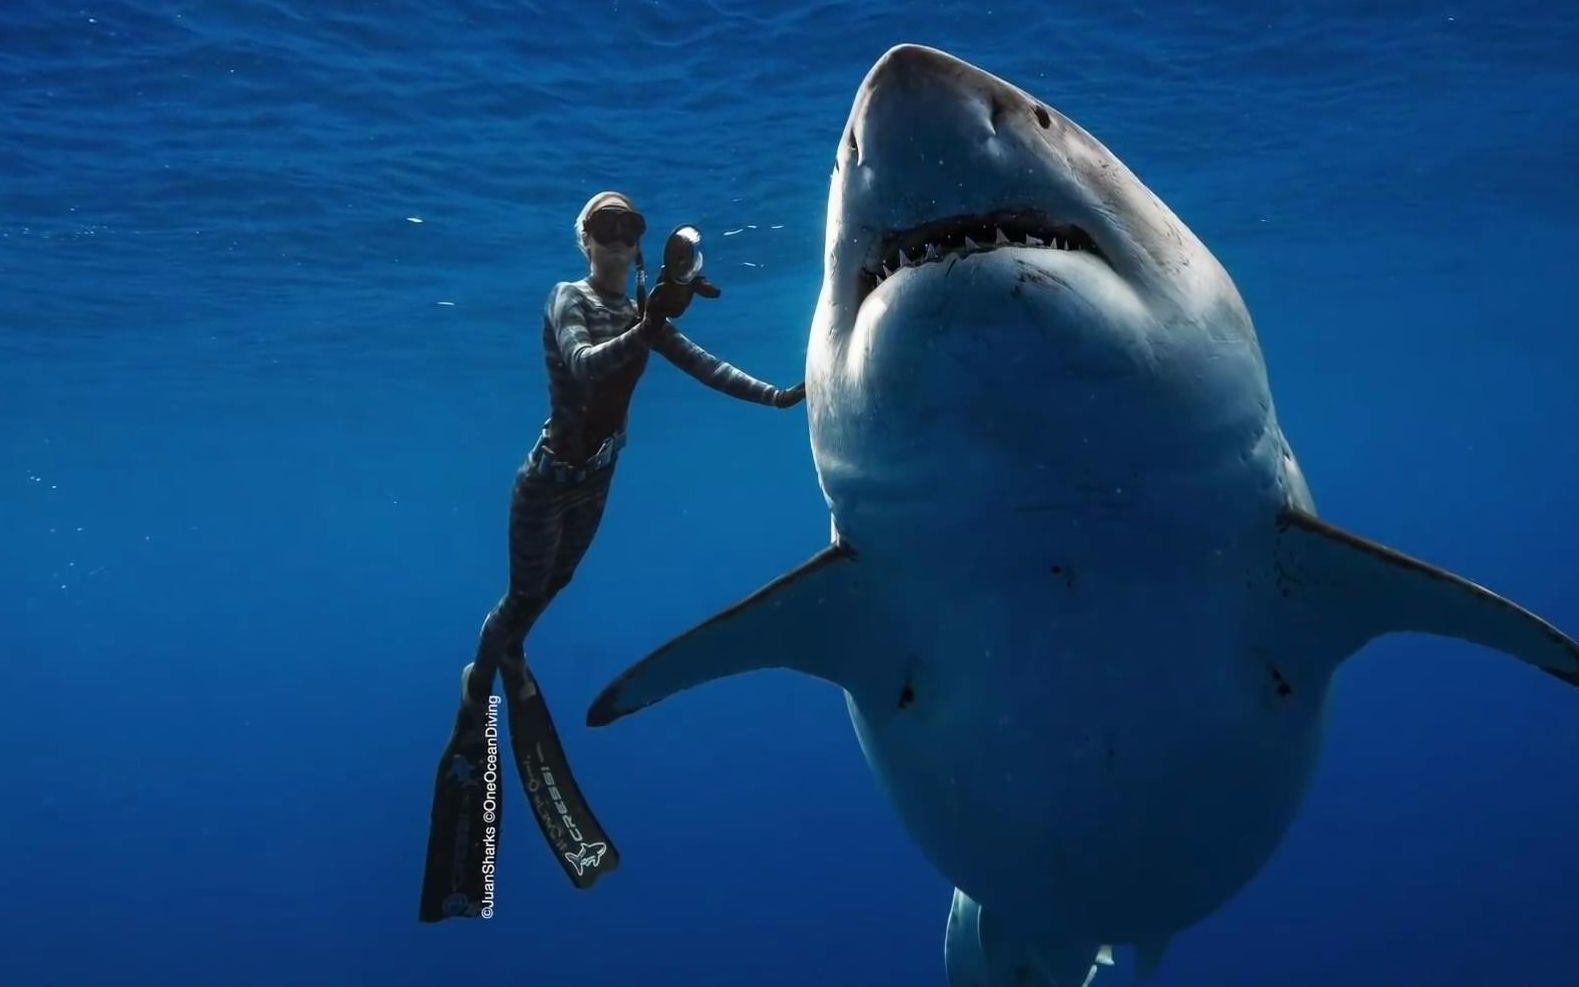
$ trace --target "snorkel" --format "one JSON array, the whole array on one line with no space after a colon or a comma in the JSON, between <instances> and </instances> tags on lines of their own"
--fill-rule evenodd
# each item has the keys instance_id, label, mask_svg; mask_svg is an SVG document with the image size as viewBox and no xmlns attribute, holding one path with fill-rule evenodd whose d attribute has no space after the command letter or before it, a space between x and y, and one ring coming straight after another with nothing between
<instances>
[{"instance_id":1,"label":"snorkel","mask_svg":"<svg viewBox=\"0 0 1579 987\"><path fill-rule=\"evenodd\" d=\"M638 320L645 314L647 295L647 275L641 248L639 243L635 246L634 263L636 274L636 291L635 300Z\"/></svg>"}]
</instances>

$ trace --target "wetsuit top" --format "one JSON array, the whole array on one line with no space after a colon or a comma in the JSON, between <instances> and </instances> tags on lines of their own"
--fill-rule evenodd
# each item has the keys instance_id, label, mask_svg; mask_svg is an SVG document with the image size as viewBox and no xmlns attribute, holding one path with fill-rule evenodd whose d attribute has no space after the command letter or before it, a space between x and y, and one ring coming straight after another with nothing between
<instances>
[{"instance_id":1,"label":"wetsuit top","mask_svg":"<svg viewBox=\"0 0 1579 987\"><path fill-rule=\"evenodd\" d=\"M655 350L680 369L716 390L743 400L772 405L782 399L785 391L755 378L722 361L682 335L671 322L651 345L640 334L635 305L628 297L603 295L587 281L557 283L549 294L544 310L543 337L551 406L547 442L554 455L576 464L593 455L607 438L625 427L630 399L648 361L649 349Z\"/></svg>"}]
</instances>

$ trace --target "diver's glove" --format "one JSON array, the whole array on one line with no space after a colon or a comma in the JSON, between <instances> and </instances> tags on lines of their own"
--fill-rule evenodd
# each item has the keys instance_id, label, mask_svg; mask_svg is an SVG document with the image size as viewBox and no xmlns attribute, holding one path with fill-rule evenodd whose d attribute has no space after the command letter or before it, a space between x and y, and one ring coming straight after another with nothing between
<instances>
[{"instance_id":1,"label":"diver's glove","mask_svg":"<svg viewBox=\"0 0 1579 987\"><path fill-rule=\"evenodd\" d=\"M772 403L773 407L782 409L792 407L804 401L806 388L804 381L788 389L779 389L775 395Z\"/></svg>"},{"instance_id":2,"label":"diver's glove","mask_svg":"<svg viewBox=\"0 0 1579 987\"><path fill-rule=\"evenodd\" d=\"M700 275L685 283L668 280L660 276L659 282L647 300L642 326L643 335L650 342L656 340L661 334L667 322L679 318L688 308L694 296L699 295L706 298L718 298L721 294L721 290Z\"/></svg>"}]
</instances>

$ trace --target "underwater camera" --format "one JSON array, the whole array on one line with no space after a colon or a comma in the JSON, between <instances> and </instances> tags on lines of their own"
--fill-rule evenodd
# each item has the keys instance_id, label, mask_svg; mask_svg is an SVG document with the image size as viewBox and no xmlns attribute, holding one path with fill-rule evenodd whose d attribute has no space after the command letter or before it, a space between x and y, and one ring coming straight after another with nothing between
<instances>
[{"instance_id":1,"label":"underwater camera","mask_svg":"<svg viewBox=\"0 0 1579 987\"><path fill-rule=\"evenodd\" d=\"M702 276L703 256L700 246L702 235L696 225L684 224L675 228L668 237L664 248L662 265L659 274L659 283L669 282L687 286L696 294L708 298L717 298L720 293L719 289Z\"/></svg>"},{"instance_id":2,"label":"underwater camera","mask_svg":"<svg viewBox=\"0 0 1579 987\"><path fill-rule=\"evenodd\" d=\"M701 232L695 225L684 224L675 228L666 239L656 292L665 284L677 285L681 292L708 298L718 298L722 292L702 275L703 258L700 246ZM640 311L646 312L647 295L645 270L641 265L639 249L637 259L637 304ZM677 311L684 311L683 303Z\"/></svg>"},{"instance_id":3,"label":"underwater camera","mask_svg":"<svg viewBox=\"0 0 1579 987\"><path fill-rule=\"evenodd\" d=\"M669 235L664 248L660 278L683 284L689 284L700 275L703 267L703 255L700 247L701 233L697 227L688 224L679 226Z\"/></svg>"}]
</instances>

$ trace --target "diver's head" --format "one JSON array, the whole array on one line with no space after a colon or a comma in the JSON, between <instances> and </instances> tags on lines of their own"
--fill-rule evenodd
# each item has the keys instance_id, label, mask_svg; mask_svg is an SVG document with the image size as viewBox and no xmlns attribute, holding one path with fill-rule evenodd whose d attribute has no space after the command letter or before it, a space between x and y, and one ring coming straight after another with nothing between
<instances>
[{"instance_id":1,"label":"diver's head","mask_svg":"<svg viewBox=\"0 0 1579 987\"><path fill-rule=\"evenodd\" d=\"M623 281L630 265L637 253L637 245L645 229L645 220L625 195L611 190L599 193L588 200L577 217L575 225L578 245L590 262L595 275L603 279Z\"/></svg>"}]
</instances>

